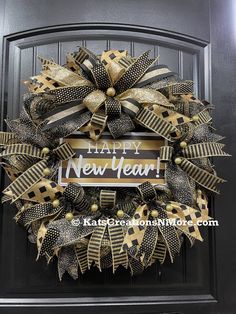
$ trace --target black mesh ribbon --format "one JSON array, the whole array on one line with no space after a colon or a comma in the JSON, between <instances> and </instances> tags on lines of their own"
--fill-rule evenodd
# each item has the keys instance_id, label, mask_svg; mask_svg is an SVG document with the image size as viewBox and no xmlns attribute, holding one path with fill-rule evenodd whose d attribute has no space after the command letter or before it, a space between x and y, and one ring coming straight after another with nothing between
<instances>
[{"instance_id":1,"label":"black mesh ribbon","mask_svg":"<svg viewBox=\"0 0 236 314\"><path fill-rule=\"evenodd\" d=\"M84 225L84 218L89 222L94 217L90 216L85 216L81 215L81 216L76 217L78 223L75 225L65 219L56 220L49 223L46 229L46 232L41 242L43 242L39 248L38 256L47 255L45 256L52 257L56 249L64 246L71 245L78 243L84 239L84 238L92 233L95 227L91 226Z\"/></svg>"}]
</instances>

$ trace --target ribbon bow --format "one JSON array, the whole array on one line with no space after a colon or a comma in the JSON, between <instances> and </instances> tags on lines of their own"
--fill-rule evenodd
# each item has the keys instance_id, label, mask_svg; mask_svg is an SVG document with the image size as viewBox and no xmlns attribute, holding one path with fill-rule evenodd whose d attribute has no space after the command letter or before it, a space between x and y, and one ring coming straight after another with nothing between
<instances>
[{"instance_id":1,"label":"ribbon bow","mask_svg":"<svg viewBox=\"0 0 236 314\"><path fill-rule=\"evenodd\" d=\"M70 55L67 61L67 68L58 65L51 61L43 59L43 70L41 75L32 78L33 80L29 85L30 90L36 93L46 92L50 97L54 96L55 108L41 115L41 121L45 122L44 131L56 132L64 127L70 125L71 129L65 132L64 136L78 129L88 134L93 140L98 140L106 126L114 138L119 137L135 128L133 121L149 129L170 141L179 137L181 133L177 126L192 120L188 117L173 110L174 107L163 94L154 89L144 87L163 78L175 77L175 73L171 72L168 67L163 65L153 66L157 59L149 59L149 50L136 59L129 57L126 52L114 51L107 51L103 53L100 59L83 47L78 52ZM181 83L178 83L178 90L181 89ZM79 122L72 121L77 118Z\"/></svg>"},{"instance_id":2,"label":"ribbon bow","mask_svg":"<svg viewBox=\"0 0 236 314\"><path fill-rule=\"evenodd\" d=\"M47 148L41 149L31 145L27 144L14 144L5 146L4 151L0 155L0 157L7 158L13 155L18 155L23 156L23 160L29 157L34 159L39 160L18 176L15 179L3 192L6 195L11 196L13 203L17 200L35 185L39 181L44 177L48 178L53 175L51 172L50 167L56 163L61 160L66 160L74 156L74 153L71 147L68 143L64 143L59 146L51 151ZM30 191L28 195L30 197Z\"/></svg>"},{"instance_id":3,"label":"ribbon bow","mask_svg":"<svg viewBox=\"0 0 236 314\"><path fill-rule=\"evenodd\" d=\"M194 164L194 160L199 159L217 156L230 156L229 154L225 153L222 149L225 145L220 143L214 142L207 142L191 144L188 145L187 142L184 141L178 144L180 145L176 148L169 146L164 146L160 148L160 161L165 162L174 161L175 164L179 166L182 170L186 172L189 177L199 184L205 188L214 192L219 193L219 192L215 187L217 183L221 183L226 182L214 174L213 169L211 169L213 173L211 173L201 168Z\"/></svg>"},{"instance_id":4,"label":"ribbon bow","mask_svg":"<svg viewBox=\"0 0 236 314\"><path fill-rule=\"evenodd\" d=\"M148 182L146 182L138 186L138 189L141 195L143 203L137 207L132 219L129 227L125 235L122 247L122 251L125 251L135 259L140 260L146 268L152 260L154 254L159 254L163 256L164 252L162 244L159 248L160 243L164 244L170 256L172 262L175 255L179 253L181 245L180 236L182 233L202 241L202 237L196 224L199 220L204 221L211 218L192 207L179 203L169 201L165 203L158 201L156 189ZM182 222L187 221L191 221L191 225L184 223L176 225L166 224L165 223L168 219L181 220ZM148 219L149 220L156 223L151 224L147 224Z\"/></svg>"}]
</instances>

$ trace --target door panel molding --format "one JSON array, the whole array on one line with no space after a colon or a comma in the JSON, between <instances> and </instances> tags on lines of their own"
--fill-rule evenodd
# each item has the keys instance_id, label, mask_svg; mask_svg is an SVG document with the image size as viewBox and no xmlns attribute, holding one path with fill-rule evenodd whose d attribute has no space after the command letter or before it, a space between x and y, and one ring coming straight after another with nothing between
<instances>
[{"instance_id":1,"label":"door panel molding","mask_svg":"<svg viewBox=\"0 0 236 314\"><path fill-rule=\"evenodd\" d=\"M192 37L161 29L124 24L96 23L85 23L81 24L71 24L45 27L12 34L5 36L3 44L2 95L3 112L1 124L4 130L3 120L7 115L11 118L19 116L19 100L22 92L19 81L22 75L22 62L30 61L32 75L37 71L36 60L36 55L39 48L47 45L52 47L58 62L60 62L66 43L79 42L85 46L91 43L98 45L105 44L107 49L112 48L116 42L122 43L130 49L132 55L141 47L153 47L156 55L161 51L168 51L176 55L179 74L183 76L191 72L196 88L195 92L199 97L209 100L211 95L209 58L210 46L208 42ZM50 307L78 306L82 307L91 306L154 305L175 304L213 304L217 303L216 292L215 237L213 227L206 234L206 243L187 256L186 249L184 249L181 266L183 285L179 291L180 295L170 294L178 286L178 282L172 285L164 284L155 289L156 295L152 295L153 286L148 288L147 283L136 283L136 289L146 289L145 296L137 296L135 289L131 290L132 282L123 292L130 289L127 296L117 295L113 291L114 296L86 297L39 298L33 292L30 298L17 298L22 287L11 288L7 283L4 292L6 298L0 298L0 306L16 307L37 307L41 306ZM4 259L4 253L6 249L10 261L16 244L18 227L12 227L8 212L3 218L1 209L1 223L9 227L12 232L7 239L8 247L3 239L4 237L1 233L1 260ZM192 278L192 282L188 283L191 261L195 257L200 258L202 252L203 257L197 270L203 278L199 278L199 282ZM5 211L9 211L9 206L4 205ZM94 294L96 288L92 288L90 293ZM1 180L1 190L5 181ZM202 268L206 262L206 269ZM205 274L201 274L204 269ZM194 282L195 286L190 285ZM185 62L187 65L185 70Z\"/></svg>"}]
</instances>

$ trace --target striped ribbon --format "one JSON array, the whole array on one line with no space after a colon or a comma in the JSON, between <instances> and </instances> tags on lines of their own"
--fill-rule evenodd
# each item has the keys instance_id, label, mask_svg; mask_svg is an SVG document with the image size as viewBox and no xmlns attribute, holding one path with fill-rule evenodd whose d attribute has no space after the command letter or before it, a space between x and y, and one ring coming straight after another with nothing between
<instances>
[{"instance_id":1,"label":"striped ribbon","mask_svg":"<svg viewBox=\"0 0 236 314\"><path fill-rule=\"evenodd\" d=\"M87 111L86 107L85 106L82 102L82 100L76 100L70 102L66 104L61 105L52 110L46 114L40 117L42 119L48 123L43 127L43 131L53 128L53 127L62 125L65 122L69 121L78 117L83 113Z\"/></svg>"},{"instance_id":2,"label":"striped ribbon","mask_svg":"<svg viewBox=\"0 0 236 314\"><path fill-rule=\"evenodd\" d=\"M14 181L2 192L8 196L8 192L12 198L13 202L17 200L36 183L42 178L44 177L43 170L47 167L48 161L47 159L43 159L38 162L34 165L32 166L23 173Z\"/></svg>"},{"instance_id":3,"label":"striped ribbon","mask_svg":"<svg viewBox=\"0 0 236 314\"><path fill-rule=\"evenodd\" d=\"M126 57L121 57L119 61L118 62L123 68L128 69L133 63L135 61L130 58Z\"/></svg>"},{"instance_id":4,"label":"striped ribbon","mask_svg":"<svg viewBox=\"0 0 236 314\"><path fill-rule=\"evenodd\" d=\"M14 202L22 196L35 185L38 181L44 177L43 170L48 167L48 162L50 158L49 156L45 157L29 168L25 171L10 184L3 192L3 193L12 197L12 201ZM14 150L14 154L23 154L27 155L30 154L38 158L43 158L41 150L30 145L22 144L14 144L16 145L7 146L8 154L12 154L12 150ZM52 151L60 160L66 160L74 156L74 153L71 147L68 143L64 143L57 148ZM7 155L5 152L5 156Z\"/></svg>"},{"instance_id":5,"label":"striped ribbon","mask_svg":"<svg viewBox=\"0 0 236 314\"><path fill-rule=\"evenodd\" d=\"M75 155L75 153L72 148L70 144L68 143L64 143L60 145L60 146L53 150L53 153L57 155L57 157L61 160L67 160L71 158Z\"/></svg>"},{"instance_id":6,"label":"striped ribbon","mask_svg":"<svg viewBox=\"0 0 236 314\"><path fill-rule=\"evenodd\" d=\"M195 121L194 124L197 125L203 124L207 124L212 121L212 118L209 113L208 108L205 108L205 109L198 113L197 115L198 117L198 121Z\"/></svg>"},{"instance_id":7,"label":"striped ribbon","mask_svg":"<svg viewBox=\"0 0 236 314\"><path fill-rule=\"evenodd\" d=\"M202 186L214 192L219 194L219 191L215 188L216 184L225 182L225 180L218 177L198 167L189 161L187 159L183 158L180 165L181 169L185 171L192 179Z\"/></svg>"},{"instance_id":8,"label":"striped ribbon","mask_svg":"<svg viewBox=\"0 0 236 314\"><path fill-rule=\"evenodd\" d=\"M0 132L0 146L3 145L5 145L12 144L12 140L17 141L16 135L14 133L6 132Z\"/></svg>"},{"instance_id":9,"label":"striped ribbon","mask_svg":"<svg viewBox=\"0 0 236 314\"><path fill-rule=\"evenodd\" d=\"M167 251L167 247L162 236L159 236L159 237L157 241L156 245L152 258L156 260L159 260L160 263L163 264L165 260Z\"/></svg>"},{"instance_id":10,"label":"striped ribbon","mask_svg":"<svg viewBox=\"0 0 236 314\"><path fill-rule=\"evenodd\" d=\"M231 156L228 154L221 150L224 146L224 144L213 142L206 142L204 143L200 143L189 145L184 149L182 151L183 156L190 159L196 159L205 157L222 156Z\"/></svg>"},{"instance_id":11,"label":"striped ribbon","mask_svg":"<svg viewBox=\"0 0 236 314\"><path fill-rule=\"evenodd\" d=\"M76 256L77 258L81 273L84 274L88 267L87 250L87 246L83 247L77 247L76 245L75 250Z\"/></svg>"},{"instance_id":12,"label":"striped ribbon","mask_svg":"<svg viewBox=\"0 0 236 314\"><path fill-rule=\"evenodd\" d=\"M140 124L158 134L163 137L169 141L173 141L173 138L179 137L180 135L180 131L174 126L170 123L166 121L162 118L160 117L152 111L148 110L149 109L143 108L137 115L135 119L136 122Z\"/></svg>"},{"instance_id":13,"label":"striped ribbon","mask_svg":"<svg viewBox=\"0 0 236 314\"><path fill-rule=\"evenodd\" d=\"M85 193L83 188L81 185L74 183L69 183L66 187L64 191L63 195L66 199L68 202L73 203L74 206L76 206L76 209L80 211L85 211L89 209L90 208L90 204L85 195Z\"/></svg>"},{"instance_id":14,"label":"striped ribbon","mask_svg":"<svg viewBox=\"0 0 236 314\"><path fill-rule=\"evenodd\" d=\"M100 193L100 206L102 209L113 208L115 206L116 200L116 191L108 190L101 190Z\"/></svg>"},{"instance_id":15,"label":"striped ribbon","mask_svg":"<svg viewBox=\"0 0 236 314\"><path fill-rule=\"evenodd\" d=\"M171 158L173 154L174 150L174 148L170 146L166 146L168 145L160 147L160 161L162 162L166 162L170 161Z\"/></svg>"},{"instance_id":16,"label":"striped ribbon","mask_svg":"<svg viewBox=\"0 0 236 314\"><path fill-rule=\"evenodd\" d=\"M97 60L97 59L96 55L91 52L91 51L84 47L80 47L78 52L77 52L72 53L72 55L76 63L76 64L81 65L86 59L90 58L95 61Z\"/></svg>"},{"instance_id":17,"label":"striped ribbon","mask_svg":"<svg viewBox=\"0 0 236 314\"><path fill-rule=\"evenodd\" d=\"M29 157L43 158L44 156L41 149L35 147L31 145L25 144L11 144L13 145L8 145L6 146L4 151L0 154L0 157L4 157L13 155L17 154L31 156Z\"/></svg>"},{"instance_id":18,"label":"striped ribbon","mask_svg":"<svg viewBox=\"0 0 236 314\"><path fill-rule=\"evenodd\" d=\"M88 269L90 269L92 263L94 262L95 264L101 272L101 247L102 241L107 225L105 224L101 226L97 226L93 232L90 238L88 246L88 250L87 254L88 260Z\"/></svg>"},{"instance_id":19,"label":"striped ribbon","mask_svg":"<svg viewBox=\"0 0 236 314\"><path fill-rule=\"evenodd\" d=\"M120 252L122 247L124 234L123 236L123 230L121 226L117 225L109 225L108 228L109 235L110 239L112 256L113 273L115 273L115 272L119 265L121 265L125 267L126 269L128 266L128 257L126 252Z\"/></svg>"},{"instance_id":20,"label":"striped ribbon","mask_svg":"<svg viewBox=\"0 0 236 314\"><path fill-rule=\"evenodd\" d=\"M140 103L134 99L130 98L126 98L126 99L121 101L122 108L124 112L128 114L131 118L135 118L135 117L141 109L142 107Z\"/></svg>"},{"instance_id":21,"label":"striped ribbon","mask_svg":"<svg viewBox=\"0 0 236 314\"><path fill-rule=\"evenodd\" d=\"M135 85L135 87L140 88L144 86L152 83L167 77L172 76L177 74L173 72L165 65L157 65L148 69L141 79Z\"/></svg>"},{"instance_id":22,"label":"striped ribbon","mask_svg":"<svg viewBox=\"0 0 236 314\"><path fill-rule=\"evenodd\" d=\"M131 64L122 77L118 80L114 86L114 87L116 91L118 95L119 94L132 87L135 83L139 81L140 79L145 73L149 68L157 59L149 59L149 57L150 51L147 51L137 58L136 61Z\"/></svg>"}]
</instances>

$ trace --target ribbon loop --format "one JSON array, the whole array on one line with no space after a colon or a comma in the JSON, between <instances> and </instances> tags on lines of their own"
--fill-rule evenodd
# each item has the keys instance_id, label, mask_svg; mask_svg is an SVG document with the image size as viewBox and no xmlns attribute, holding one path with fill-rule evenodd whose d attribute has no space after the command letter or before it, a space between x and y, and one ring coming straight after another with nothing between
<instances>
[{"instance_id":1,"label":"ribbon loop","mask_svg":"<svg viewBox=\"0 0 236 314\"><path fill-rule=\"evenodd\" d=\"M60 146L53 150L53 153L57 155L57 157L61 160L67 160L71 158L75 155L75 153L72 148L70 144L68 143L64 143L60 145Z\"/></svg>"},{"instance_id":2,"label":"ribbon loop","mask_svg":"<svg viewBox=\"0 0 236 314\"><path fill-rule=\"evenodd\" d=\"M160 147L160 161L162 162L166 162L170 161L171 158L174 150L175 149L171 146L164 146Z\"/></svg>"},{"instance_id":3,"label":"ribbon loop","mask_svg":"<svg viewBox=\"0 0 236 314\"><path fill-rule=\"evenodd\" d=\"M148 58L150 53L150 51L148 51L143 54L133 63L131 65L126 71L122 77L118 80L114 86L114 87L118 94L119 94L132 87L145 73L148 69L156 60L157 59L150 59Z\"/></svg>"},{"instance_id":4,"label":"ribbon loop","mask_svg":"<svg viewBox=\"0 0 236 314\"><path fill-rule=\"evenodd\" d=\"M146 202L148 202L152 200L156 199L157 196L156 191L154 187L149 181L147 181L141 184L137 187L141 195L142 199Z\"/></svg>"},{"instance_id":5,"label":"ribbon loop","mask_svg":"<svg viewBox=\"0 0 236 314\"><path fill-rule=\"evenodd\" d=\"M102 209L113 208L115 206L116 200L116 191L108 190L101 190L100 193L100 206Z\"/></svg>"},{"instance_id":6,"label":"ribbon loop","mask_svg":"<svg viewBox=\"0 0 236 314\"><path fill-rule=\"evenodd\" d=\"M110 118L116 117L121 115L121 105L120 101L114 98L108 97L105 102L105 111L106 115Z\"/></svg>"},{"instance_id":7,"label":"ribbon loop","mask_svg":"<svg viewBox=\"0 0 236 314\"><path fill-rule=\"evenodd\" d=\"M134 99L130 98L127 98L123 100L122 99L121 103L123 111L127 114L133 119L135 118L135 117L141 109L142 107L140 103Z\"/></svg>"},{"instance_id":8,"label":"ribbon loop","mask_svg":"<svg viewBox=\"0 0 236 314\"><path fill-rule=\"evenodd\" d=\"M103 90L105 90L112 86L112 84L109 76L103 64L101 62L100 64L96 64L96 65L92 67L91 72L94 79L95 83L97 87Z\"/></svg>"}]
</instances>

